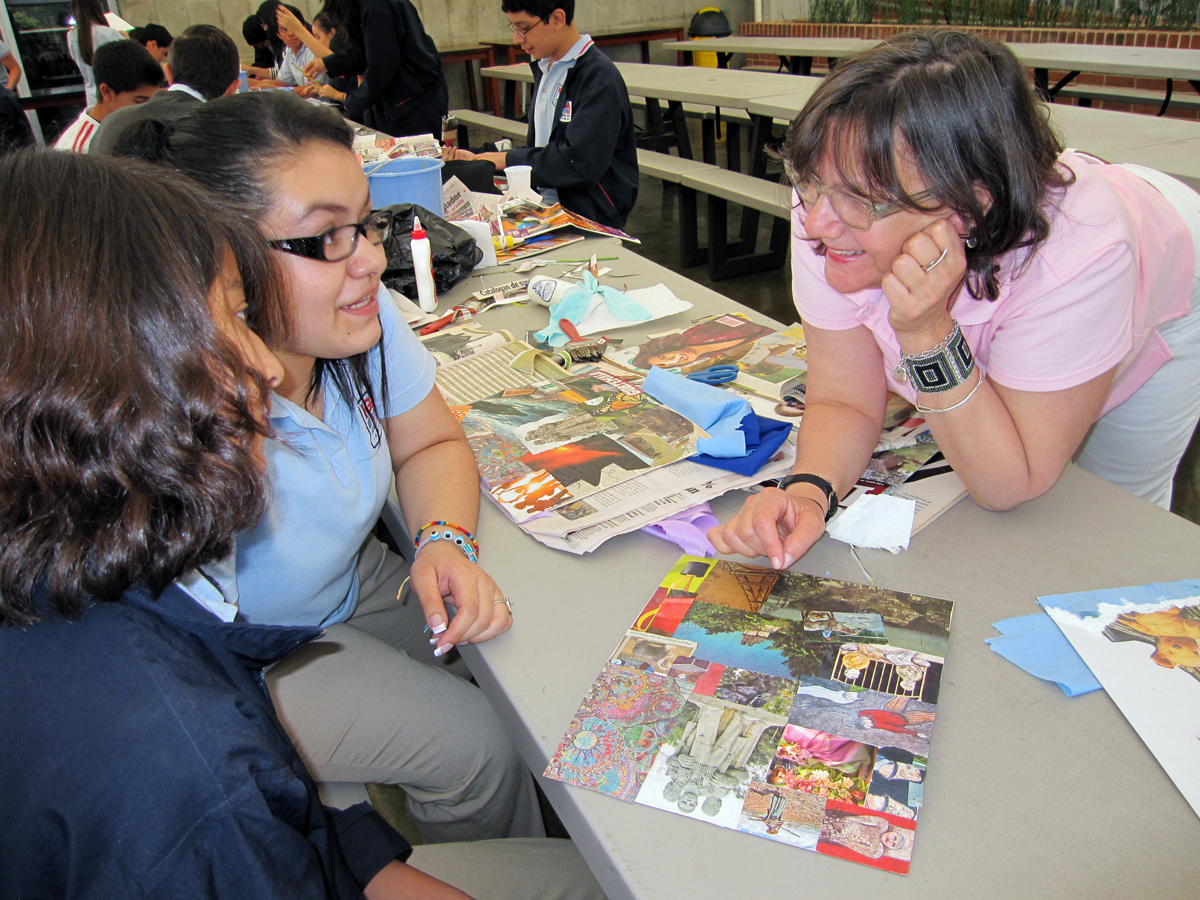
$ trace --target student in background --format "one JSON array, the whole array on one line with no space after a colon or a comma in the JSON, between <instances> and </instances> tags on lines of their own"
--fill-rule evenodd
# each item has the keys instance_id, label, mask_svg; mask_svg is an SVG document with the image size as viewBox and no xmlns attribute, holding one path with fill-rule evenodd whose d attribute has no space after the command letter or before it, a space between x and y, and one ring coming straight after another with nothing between
<instances>
[{"instance_id":1,"label":"student in background","mask_svg":"<svg viewBox=\"0 0 1200 900\"><path fill-rule=\"evenodd\" d=\"M633 118L625 83L616 68L587 35L581 35L574 24L575 0L503 0L502 5L516 44L531 56L534 82L527 146L502 152L475 153L460 148L455 159L487 158L500 170L510 165L531 165L532 184L548 203L560 202L563 207L605 225L621 228L636 200L639 180Z\"/></svg>"},{"instance_id":2,"label":"student in background","mask_svg":"<svg viewBox=\"0 0 1200 900\"><path fill-rule=\"evenodd\" d=\"M250 15L243 21L242 32L244 40L254 51L255 57L252 66L268 70L274 67L275 61L271 47L270 34L266 27L256 15ZM249 66L243 66L243 70L249 71Z\"/></svg>"},{"instance_id":3,"label":"student in background","mask_svg":"<svg viewBox=\"0 0 1200 900\"><path fill-rule=\"evenodd\" d=\"M176 81L166 90L160 91L147 103L118 110L105 119L93 138L88 152L103 155L117 155L114 150L125 134L133 132L138 124L147 120L174 121L187 113L197 104L236 91L239 85L240 60L236 45L222 30L210 25L193 25L172 42L170 58Z\"/></svg>"},{"instance_id":4,"label":"student in background","mask_svg":"<svg viewBox=\"0 0 1200 900\"><path fill-rule=\"evenodd\" d=\"M281 3L276 12L281 37L286 33L294 35L301 41L314 58L323 58L347 49L348 41L334 18L325 11L318 13L314 18L311 29L305 28L302 17L298 16ZM344 102L346 95L358 82L354 76L331 78L327 75L321 75L317 77L318 87L316 94L325 99L330 99L340 103Z\"/></svg>"},{"instance_id":5,"label":"student in background","mask_svg":"<svg viewBox=\"0 0 1200 900\"><path fill-rule=\"evenodd\" d=\"M112 113L123 107L147 103L163 85L163 71L147 49L134 40L110 42L97 49L94 58L94 69L100 100L96 105L83 111L60 136L54 145L55 149L86 153L101 123Z\"/></svg>"},{"instance_id":6,"label":"student in background","mask_svg":"<svg viewBox=\"0 0 1200 900\"><path fill-rule=\"evenodd\" d=\"M448 113L448 94L439 52L410 0L327 0L325 10L342 24L349 42L349 49L311 62L306 70L310 76L328 74L333 77L362 75L361 83L345 93L344 108L347 117L385 134L397 137L419 134L440 134L442 118Z\"/></svg>"},{"instance_id":7,"label":"student in background","mask_svg":"<svg viewBox=\"0 0 1200 900\"><path fill-rule=\"evenodd\" d=\"M15 56L4 42L0 40L0 63L7 71L7 79L6 86L9 91L15 92L19 83L22 73L21 67Z\"/></svg>"},{"instance_id":8,"label":"student in background","mask_svg":"<svg viewBox=\"0 0 1200 900\"><path fill-rule=\"evenodd\" d=\"M97 105L99 99L92 66L95 49L111 41L125 39L123 34L108 25L101 0L72 0L71 7L75 23L67 32L68 52L78 67L84 79L86 102L89 107Z\"/></svg>"},{"instance_id":9,"label":"student in background","mask_svg":"<svg viewBox=\"0 0 1200 900\"><path fill-rule=\"evenodd\" d=\"M345 50L349 44L344 31L336 20L323 10L315 16L312 25L312 37L318 42L329 49L325 52L320 52L313 45L309 45L315 56L319 58ZM329 83L321 86L318 96L340 103L344 103L347 93L359 82L356 76L331 77ZM280 17L287 11L281 6Z\"/></svg>"},{"instance_id":10,"label":"student in background","mask_svg":"<svg viewBox=\"0 0 1200 900\"><path fill-rule=\"evenodd\" d=\"M314 54L302 40L302 36L311 39L311 33L298 7L285 7L276 0L272 0L260 8L260 15L269 15L272 23L276 21L274 13L276 9L288 11L287 26L281 22L275 25L277 35L283 46L282 55L277 66L270 70L265 70L254 67L246 67L245 71L252 76L251 88L291 87L302 96L315 96L320 86L328 83L328 76L319 76L315 79L309 79L305 72L306 65L313 60Z\"/></svg>"},{"instance_id":11,"label":"student in background","mask_svg":"<svg viewBox=\"0 0 1200 900\"><path fill-rule=\"evenodd\" d=\"M162 66L168 83L173 79L168 62L169 48L173 40L171 33L164 26L153 23L147 23L146 25L134 28L129 31L129 37L146 48L158 64Z\"/></svg>"}]
</instances>

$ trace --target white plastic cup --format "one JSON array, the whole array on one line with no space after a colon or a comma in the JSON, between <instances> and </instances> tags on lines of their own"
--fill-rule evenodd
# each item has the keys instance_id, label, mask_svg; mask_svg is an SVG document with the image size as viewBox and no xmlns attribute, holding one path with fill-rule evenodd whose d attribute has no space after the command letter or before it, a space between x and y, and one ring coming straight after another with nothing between
<instances>
[{"instance_id":1,"label":"white plastic cup","mask_svg":"<svg viewBox=\"0 0 1200 900\"><path fill-rule=\"evenodd\" d=\"M527 165L507 166L504 171L508 181L508 193L512 196L528 199L539 197L538 193L532 189L531 182L532 167Z\"/></svg>"}]
</instances>

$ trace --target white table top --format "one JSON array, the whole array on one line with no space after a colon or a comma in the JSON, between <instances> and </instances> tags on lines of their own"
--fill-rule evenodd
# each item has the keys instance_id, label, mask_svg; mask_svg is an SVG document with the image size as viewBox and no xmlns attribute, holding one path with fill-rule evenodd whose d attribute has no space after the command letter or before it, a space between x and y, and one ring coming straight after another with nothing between
<instances>
[{"instance_id":1,"label":"white table top","mask_svg":"<svg viewBox=\"0 0 1200 900\"><path fill-rule=\"evenodd\" d=\"M795 93L798 83L814 91L821 79L787 74L697 67L684 67L637 63L617 62L617 66L631 96L670 100L741 109L753 98ZM533 79L528 66L515 65L483 68L482 75L506 80L531 83Z\"/></svg>"},{"instance_id":2,"label":"white table top","mask_svg":"<svg viewBox=\"0 0 1200 900\"><path fill-rule=\"evenodd\" d=\"M1102 74L1119 74L1150 77L1184 79L1200 79L1200 50L1190 50L1144 47L1124 47L1100 45L1046 43L1013 43L1006 44L1022 62L1029 67L1062 70L1074 70Z\"/></svg>"},{"instance_id":3,"label":"white table top","mask_svg":"<svg viewBox=\"0 0 1200 900\"><path fill-rule=\"evenodd\" d=\"M840 57L874 45L880 41L854 38L814 38L792 37L732 36L697 41L663 43L664 50L691 51L713 51L731 53L759 53L783 56L827 56Z\"/></svg>"},{"instance_id":4,"label":"white table top","mask_svg":"<svg viewBox=\"0 0 1200 900\"><path fill-rule=\"evenodd\" d=\"M1200 79L1200 50L1077 44L1008 42L1007 46L1029 67L1060 70L1076 70L1100 74L1120 74L1161 78ZM709 50L733 53L760 53L784 56L844 56L880 42L850 38L809 38L732 36L703 41L703 46L696 42L671 42L663 45L668 50Z\"/></svg>"},{"instance_id":5,"label":"white table top","mask_svg":"<svg viewBox=\"0 0 1200 900\"><path fill-rule=\"evenodd\" d=\"M910 876L900 877L542 779L542 785L612 900L810 896L914 898L1159 898L1191 896L1200 880L1200 855L1185 848L1197 846L1200 822L1104 692L1071 699L992 653L984 643L995 620L1038 611L1036 595L1195 577L1200 566L1200 529L1071 466L1050 493L1009 513L989 513L967 498L916 537L907 552L859 551L879 585L949 599L957 602L918 838ZM642 533L615 538L587 558L547 550L521 533L486 499L480 517L481 560L514 602L515 626L508 634L465 651L473 670L535 772L542 771L594 677L680 551ZM610 264L632 288L662 281L697 306L691 313L654 323L649 330L663 331L706 313L737 308L724 297L618 247L614 239L593 239L564 249L564 256L618 255ZM795 566L798 571L863 582L846 546L825 538ZM544 326L545 312L507 307L480 319L490 327ZM740 494L713 503L722 520L739 506ZM481 285L473 276L443 299L443 306ZM489 285L513 278L506 270L486 278ZM620 331L629 343L643 332Z\"/></svg>"},{"instance_id":6,"label":"white table top","mask_svg":"<svg viewBox=\"0 0 1200 900\"><path fill-rule=\"evenodd\" d=\"M1132 162L1166 172L1200 190L1200 122L1171 118L1086 108L1061 104L1049 104L1046 109L1067 146L1086 151L1113 162ZM816 87L807 83L797 86L794 92L753 99L741 107L752 115L762 115L790 122L799 112Z\"/></svg>"}]
</instances>

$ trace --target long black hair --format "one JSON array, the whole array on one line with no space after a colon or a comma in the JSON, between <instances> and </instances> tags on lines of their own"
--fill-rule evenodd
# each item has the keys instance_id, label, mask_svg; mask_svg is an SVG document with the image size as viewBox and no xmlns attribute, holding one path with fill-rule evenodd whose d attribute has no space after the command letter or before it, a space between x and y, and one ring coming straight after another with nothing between
<instances>
[{"instance_id":1,"label":"long black hair","mask_svg":"<svg viewBox=\"0 0 1200 900\"><path fill-rule=\"evenodd\" d=\"M1004 44L962 32L938 29L905 33L840 61L819 86L790 127L782 154L800 180L810 179L827 154L849 190L876 201L898 201L912 209L927 211L944 206L960 214L972 230L967 249L967 289L973 297L995 300L999 293L997 258L1013 250L1036 247L1050 234L1046 208L1074 177L1056 164L1063 147L1030 85L1023 66ZM911 155L931 197L921 204L905 191L897 170L903 155Z\"/></svg>"},{"instance_id":2,"label":"long black hair","mask_svg":"<svg viewBox=\"0 0 1200 900\"><path fill-rule=\"evenodd\" d=\"M254 460L256 436L267 434L264 411L269 390L215 323L207 299L231 248L252 310L267 320L282 320L282 282L277 263L262 236L236 215L229 203L162 167L55 151L31 151L0 158L0 191L8 214L0 218L0 518L0 624L25 626L47 612L35 604L34 591L45 585L54 614L73 618L88 602L117 600L135 582L158 594L183 573L232 553L234 535L254 524L265 509L263 473Z\"/></svg>"},{"instance_id":3,"label":"long black hair","mask_svg":"<svg viewBox=\"0 0 1200 900\"><path fill-rule=\"evenodd\" d=\"M257 225L276 202L269 184L271 171L312 142L323 142L350 150L353 144L353 130L343 117L330 109L305 102L289 91L262 91L219 98L200 105L173 124L152 120L129 130L113 150L114 155L136 157L165 164L230 199ZM380 384L372 384L367 352L344 359L317 359L306 394L309 399L319 395L326 376L351 408L366 394L386 416L387 375L383 360L387 353L380 353ZM279 338L268 323L252 318L250 324L269 346L276 346Z\"/></svg>"},{"instance_id":4,"label":"long black hair","mask_svg":"<svg viewBox=\"0 0 1200 900\"><path fill-rule=\"evenodd\" d=\"M92 31L93 26L108 26L101 0L72 0L71 5L73 18L75 19L80 55L86 65L92 65L94 46Z\"/></svg>"}]
</instances>

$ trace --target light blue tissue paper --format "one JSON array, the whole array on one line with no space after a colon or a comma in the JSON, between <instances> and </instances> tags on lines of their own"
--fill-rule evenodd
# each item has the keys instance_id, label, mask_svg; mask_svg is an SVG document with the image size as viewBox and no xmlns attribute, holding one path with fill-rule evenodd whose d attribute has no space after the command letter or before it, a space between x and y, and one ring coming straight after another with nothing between
<instances>
[{"instance_id":1,"label":"light blue tissue paper","mask_svg":"<svg viewBox=\"0 0 1200 900\"><path fill-rule=\"evenodd\" d=\"M991 649L1034 676L1054 682L1070 697L1101 689L1101 685L1061 631L1046 613L1039 613L1003 620L992 624L1002 636L985 639Z\"/></svg>"}]
</instances>

